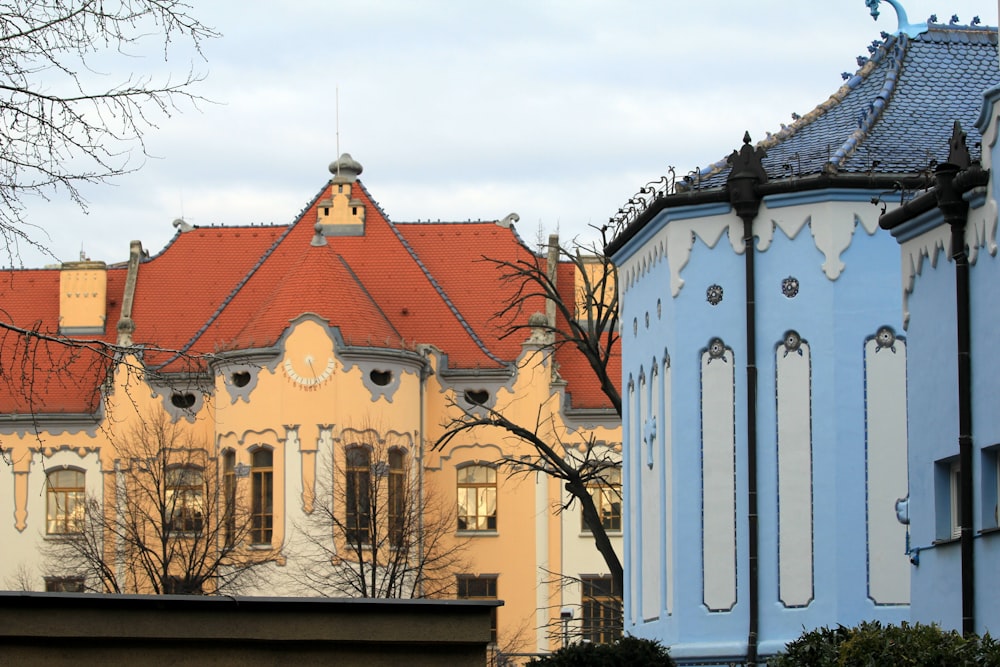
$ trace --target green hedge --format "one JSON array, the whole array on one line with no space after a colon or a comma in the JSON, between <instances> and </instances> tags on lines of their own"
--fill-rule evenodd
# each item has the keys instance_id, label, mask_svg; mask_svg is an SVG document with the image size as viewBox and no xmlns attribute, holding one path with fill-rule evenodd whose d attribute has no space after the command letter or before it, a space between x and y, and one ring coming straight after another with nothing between
<instances>
[{"instance_id":1,"label":"green hedge","mask_svg":"<svg viewBox=\"0 0 1000 667\"><path fill-rule=\"evenodd\" d=\"M945 631L935 625L903 623L899 626L883 626L878 622L864 622L856 627L822 628L805 633L789 645L784 653L768 661L769 667L881 667L887 665L921 667L1000 667L1000 645L989 636L964 638L956 631Z\"/></svg>"},{"instance_id":2,"label":"green hedge","mask_svg":"<svg viewBox=\"0 0 1000 667\"><path fill-rule=\"evenodd\" d=\"M668 650L656 641L626 636L611 644L574 643L542 658L533 659L528 665L547 667L629 667L645 665L652 667L673 667L675 664L668 654Z\"/></svg>"}]
</instances>

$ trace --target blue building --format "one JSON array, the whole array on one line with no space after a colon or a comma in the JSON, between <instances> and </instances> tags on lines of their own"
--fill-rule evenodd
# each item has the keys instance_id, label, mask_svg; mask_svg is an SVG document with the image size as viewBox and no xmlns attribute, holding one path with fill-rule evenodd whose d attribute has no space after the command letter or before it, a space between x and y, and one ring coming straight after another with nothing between
<instances>
[{"instance_id":1,"label":"blue building","mask_svg":"<svg viewBox=\"0 0 1000 667\"><path fill-rule=\"evenodd\" d=\"M1000 88L988 90L976 127L984 147L981 164L968 149L980 140L966 136L960 124L954 125L947 160L936 166L934 188L882 217L880 223L901 245L911 365L908 378L910 498L907 508L911 524L912 619L979 634L1000 629L1000 600L995 591L1000 570L1000 522L998 518L998 490L1000 486L1000 414L995 403L1000 392L1000 363L994 349L1000 329L1000 263L997 258L997 184L991 168L1000 156L997 140Z\"/></svg>"},{"instance_id":2,"label":"blue building","mask_svg":"<svg viewBox=\"0 0 1000 667\"><path fill-rule=\"evenodd\" d=\"M895 0L899 29L874 44L856 72L827 101L755 145L748 135L729 157L673 183L668 177L644 186L612 222L620 227L608 251L619 269L624 389L625 631L665 642L677 660L713 664L753 661L776 652L807 628L872 619L894 624L910 618L911 578L920 576L910 560L905 512L909 491L907 469L907 370L912 352L900 300L910 272L901 270L898 245L879 225L880 214L934 185L934 166L948 160L948 129L956 119L973 129L985 90L998 82L996 30L977 25L911 24ZM970 128L968 142L975 154L979 133ZM879 2L865 2L877 16Z\"/></svg>"}]
</instances>

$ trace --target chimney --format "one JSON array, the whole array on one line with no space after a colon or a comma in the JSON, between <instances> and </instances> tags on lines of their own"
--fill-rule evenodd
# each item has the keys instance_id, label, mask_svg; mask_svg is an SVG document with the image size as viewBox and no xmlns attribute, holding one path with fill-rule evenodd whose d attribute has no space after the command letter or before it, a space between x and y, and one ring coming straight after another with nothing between
<instances>
[{"instance_id":1,"label":"chimney","mask_svg":"<svg viewBox=\"0 0 1000 667\"><path fill-rule=\"evenodd\" d=\"M555 288L558 289L557 279L559 259L559 238L558 234L551 234L548 239L547 272L548 279ZM550 300L546 304L546 314L551 327L555 327L556 319L556 307L554 301Z\"/></svg>"}]
</instances>

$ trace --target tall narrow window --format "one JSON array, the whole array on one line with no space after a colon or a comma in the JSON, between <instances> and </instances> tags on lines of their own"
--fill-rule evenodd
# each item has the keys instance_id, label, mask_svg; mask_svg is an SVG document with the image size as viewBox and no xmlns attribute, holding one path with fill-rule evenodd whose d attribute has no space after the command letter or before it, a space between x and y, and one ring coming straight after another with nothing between
<instances>
[{"instance_id":1,"label":"tall narrow window","mask_svg":"<svg viewBox=\"0 0 1000 667\"><path fill-rule=\"evenodd\" d=\"M457 580L457 599L497 599L497 575L489 575L474 576L469 575L458 575ZM491 611L491 642L495 644L497 640L498 630L497 617L497 610L495 606Z\"/></svg>"},{"instance_id":2,"label":"tall narrow window","mask_svg":"<svg viewBox=\"0 0 1000 667\"><path fill-rule=\"evenodd\" d=\"M204 493L203 474L201 469L188 466L180 466L167 469L165 501L165 512L166 524L164 528L166 532L200 532L203 526L204 512Z\"/></svg>"},{"instance_id":3,"label":"tall narrow window","mask_svg":"<svg viewBox=\"0 0 1000 667\"><path fill-rule=\"evenodd\" d=\"M405 453L398 449L391 449L388 458L389 465L388 498L389 537L391 546L398 548L405 546L406 536L406 519L407 515L406 488Z\"/></svg>"},{"instance_id":4,"label":"tall narrow window","mask_svg":"<svg viewBox=\"0 0 1000 667\"><path fill-rule=\"evenodd\" d=\"M272 538L273 522L273 450L261 448L253 452L251 459L251 473L252 495L251 539L253 544L270 544Z\"/></svg>"},{"instance_id":5,"label":"tall narrow window","mask_svg":"<svg viewBox=\"0 0 1000 667\"><path fill-rule=\"evenodd\" d=\"M957 460L950 464L948 471L949 475L950 517L950 538L957 539L961 537L961 481L960 466Z\"/></svg>"},{"instance_id":6,"label":"tall narrow window","mask_svg":"<svg viewBox=\"0 0 1000 667\"><path fill-rule=\"evenodd\" d=\"M235 540L236 487L235 463L236 457L234 450L226 450L223 455L223 478L224 508L224 538L226 547L232 547Z\"/></svg>"},{"instance_id":7,"label":"tall narrow window","mask_svg":"<svg viewBox=\"0 0 1000 667\"><path fill-rule=\"evenodd\" d=\"M351 446L346 451L346 501L345 505L346 537L349 543L357 545L370 543L371 495L371 458L369 450L360 446Z\"/></svg>"},{"instance_id":8,"label":"tall narrow window","mask_svg":"<svg viewBox=\"0 0 1000 667\"><path fill-rule=\"evenodd\" d=\"M82 532L83 527L83 518L85 507L85 474L81 471L70 469L50 471L47 475L47 514L46 533L51 534L70 534Z\"/></svg>"},{"instance_id":9,"label":"tall narrow window","mask_svg":"<svg viewBox=\"0 0 1000 667\"><path fill-rule=\"evenodd\" d=\"M594 501L598 514L601 518L601 523L606 531L621 531L621 471L619 467L605 469L601 474L603 478L591 480L587 485L589 491ZM581 512L581 526L583 531L589 532L590 528L584 522Z\"/></svg>"},{"instance_id":10,"label":"tall narrow window","mask_svg":"<svg viewBox=\"0 0 1000 667\"><path fill-rule=\"evenodd\" d=\"M947 459L936 461L934 465L935 531L936 541L947 541L961 537L960 505L961 491L960 484L961 480L958 457L952 457Z\"/></svg>"},{"instance_id":11,"label":"tall narrow window","mask_svg":"<svg viewBox=\"0 0 1000 667\"><path fill-rule=\"evenodd\" d=\"M471 465L458 469L458 531L495 531L497 527L497 493L495 468L479 465Z\"/></svg>"},{"instance_id":12,"label":"tall narrow window","mask_svg":"<svg viewBox=\"0 0 1000 667\"><path fill-rule=\"evenodd\" d=\"M582 631L584 640L594 643L610 643L620 638L622 633L622 595L611 576L581 576L582 596Z\"/></svg>"}]
</instances>

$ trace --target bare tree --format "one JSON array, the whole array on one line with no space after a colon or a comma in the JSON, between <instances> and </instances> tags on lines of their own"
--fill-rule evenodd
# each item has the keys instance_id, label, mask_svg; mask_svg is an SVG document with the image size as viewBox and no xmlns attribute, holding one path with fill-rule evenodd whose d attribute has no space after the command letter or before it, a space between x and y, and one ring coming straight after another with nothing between
<instances>
[{"instance_id":1,"label":"bare tree","mask_svg":"<svg viewBox=\"0 0 1000 667\"><path fill-rule=\"evenodd\" d=\"M483 259L497 267L501 281L513 285L513 294L493 317L505 330L503 337L528 334L539 346L539 354L526 356L525 363L545 363L551 366L554 379L557 373L556 361L562 354L579 353L586 359L598 384L620 419L622 407L612 361L619 352L617 272L609 258L597 246L586 248L575 243L570 247L560 245L557 236L550 236L546 254L511 260ZM597 508L594 493L614 494L620 504L620 486L612 482L612 472L620 470L620 460L616 452L589 436L569 442L552 415L541 406L534 424L518 424L506 416L502 407L454 405L462 410L462 415L450 423L433 447L442 448L461 433L491 427L500 429L534 449L533 459L505 459L499 462L512 471L539 471L563 481L570 500L560 510L569 509L575 502L580 504L584 523L590 531L619 591L623 589L623 567L608 535L605 515ZM572 269L574 280L568 285L559 281L560 263ZM545 303L546 317L536 317L531 309ZM606 230L602 230L601 249L607 246Z\"/></svg>"},{"instance_id":2,"label":"bare tree","mask_svg":"<svg viewBox=\"0 0 1000 667\"><path fill-rule=\"evenodd\" d=\"M611 361L619 352L619 315L616 267L603 251L609 241L606 237L607 231L602 229L601 245L584 246L575 242L568 246L561 245L557 235L550 235L546 254L511 260L483 259L496 267L501 281L514 286L515 291L493 318L505 331L502 337L529 334L539 328L547 335L546 348L556 353L567 347L576 350L586 359L602 391L621 418L622 404L617 378L612 375ZM566 286L558 281L559 263L572 268L580 281ZM547 321L531 320L532 307L539 302L546 303Z\"/></svg>"},{"instance_id":3,"label":"bare tree","mask_svg":"<svg viewBox=\"0 0 1000 667\"><path fill-rule=\"evenodd\" d=\"M623 581L623 567L608 534L605 514L598 510L595 493L609 493L620 499L620 491L617 485L611 483L610 471L620 470L620 461L614 450L595 440L591 434L579 442L567 443L552 426L552 416L540 417L539 421L529 427L518 424L505 417L501 410L482 407L477 410L468 409L449 425L446 432L437 442L435 447L444 447L461 433L491 427L502 429L515 438L530 445L536 453L535 458L506 457L497 463L504 466L513 474L529 472L541 472L562 481L570 500L558 510L566 510L576 503L580 504L583 520L593 537L596 545L620 591Z\"/></svg>"},{"instance_id":4,"label":"bare tree","mask_svg":"<svg viewBox=\"0 0 1000 667\"><path fill-rule=\"evenodd\" d=\"M405 448L393 446L374 428L360 430L346 429L344 446L337 446L320 477L313 509L305 525L297 527L302 536L297 556L301 563L300 582L315 593L367 598L419 598L440 596L455 588L455 574L465 570L464 549L451 539L456 521L456 509L441 502L423 483L419 463Z\"/></svg>"},{"instance_id":5,"label":"bare tree","mask_svg":"<svg viewBox=\"0 0 1000 667\"><path fill-rule=\"evenodd\" d=\"M182 101L197 102L192 86L204 77L189 67L180 77L165 76L161 79L132 73L136 57L153 49L165 59L183 48L200 57L202 43L219 35L190 14L190 6L179 0L6 0L0 3L0 192L0 233L12 257L20 241L45 249L28 231L31 226L24 214L28 196L49 197L62 188L81 208L86 206L78 187L82 183L97 183L137 169L147 155L143 136L160 118L169 116ZM104 74L123 66L127 73L122 75Z\"/></svg>"},{"instance_id":6,"label":"bare tree","mask_svg":"<svg viewBox=\"0 0 1000 667\"><path fill-rule=\"evenodd\" d=\"M114 480L106 482L104 500L88 497L67 520L71 523L62 539L46 541L46 559L59 571L81 579L88 590L113 593L194 594L232 592L255 577L257 568L277 559L277 552L248 550L253 528L252 515L238 497L235 471L221 461L180 422L161 414L137 421L122 441L113 440L116 458Z\"/></svg>"}]
</instances>

